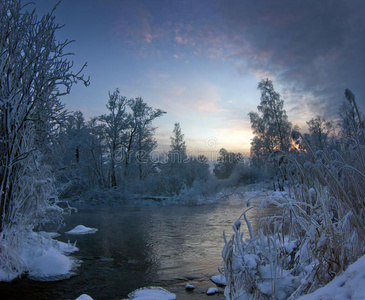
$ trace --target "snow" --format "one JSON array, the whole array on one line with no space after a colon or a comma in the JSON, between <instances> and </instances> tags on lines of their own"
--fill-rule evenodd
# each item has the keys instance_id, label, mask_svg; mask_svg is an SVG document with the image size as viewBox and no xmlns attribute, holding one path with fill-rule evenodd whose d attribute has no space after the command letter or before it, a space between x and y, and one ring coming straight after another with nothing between
<instances>
[{"instance_id":1,"label":"snow","mask_svg":"<svg viewBox=\"0 0 365 300\"><path fill-rule=\"evenodd\" d=\"M343 274L336 277L329 283L325 286L321 288L310 294L302 296L297 300L315 300L324 299L338 300L345 299L365 299L365 286L364 282L365 278L365 255L359 259L353 264L349 266Z\"/></svg>"},{"instance_id":2,"label":"snow","mask_svg":"<svg viewBox=\"0 0 365 300\"><path fill-rule=\"evenodd\" d=\"M93 298L92 298L88 295L86 294L82 294L82 295L75 299L76 300L93 300Z\"/></svg>"},{"instance_id":3,"label":"snow","mask_svg":"<svg viewBox=\"0 0 365 300\"><path fill-rule=\"evenodd\" d=\"M245 267L253 269L257 268L257 261L259 261L259 257L257 255L253 254L245 254L243 258L245 265Z\"/></svg>"},{"instance_id":4,"label":"snow","mask_svg":"<svg viewBox=\"0 0 365 300\"><path fill-rule=\"evenodd\" d=\"M78 225L73 229L65 233L70 234L77 235L88 234L92 234L98 231L98 229L94 228L90 228L83 225Z\"/></svg>"},{"instance_id":5,"label":"snow","mask_svg":"<svg viewBox=\"0 0 365 300\"><path fill-rule=\"evenodd\" d=\"M207 296L208 295L213 295L219 292L218 288L214 287L210 288L206 291Z\"/></svg>"},{"instance_id":6,"label":"snow","mask_svg":"<svg viewBox=\"0 0 365 300\"><path fill-rule=\"evenodd\" d=\"M60 234L55 232L51 232L39 231L40 232L36 232L45 238L55 238L59 236L60 236Z\"/></svg>"},{"instance_id":7,"label":"snow","mask_svg":"<svg viewBox=\"0 0 365 300\"><path fill-rule=\"evenodd\" d=\"M292 241L284 244L285 248L285 249L287 253L288 254L292 254L294 250L298 247L298 245L297 241Z\"/></svg>"},{"instance_id":8,"label":"snow","mask_svg":"<svg viewBox=\"0 0 365 300\"><path fill-rule=\"evenodd\" d=\"M176 299L176 295L160 287L146 287L134 291L128 295L129 299L140 300L174 300Z\"/></svg>"},{"instance_id":9,"label":"snow","mask_svg":"<svg viewBox=\"0 0 365 300\"><path fill-rule=\"evenodd\" d=\"M65 275L69 273L72 268L73 263L70 258L64 255L58 250L54 248L51 248L45 251L42 251L43 253L33 259L29 261L28 266L30 270L28 275L30 278L45 279L56 276Z\"/></svg>"},{"instance_id":10,"label":"snow","mask_svg":"<svg viewBox=\"0 0 365 300\"><path fill-rule=\"evenodd\" d=\"M72 245L57 241L50 238L46 238L41 234L22 228L24 229L19 229L24 238L19 241L10 245L3 242L1 245L8 256L19 261L18 265L22 267L15 270L9 267L6 262L1 264L0 265L0 281L10 281L21 275L22 273L27 272L30 279L41 281L50 281L63 279L71 277L73 274L73 270L77 267L79 262L64 254L78 251L78 248Z\"/></svg>"},{"instance_id":11,"label":"snow","mask_svg":"<svg viewBox=\"0 0 365 300\"><path fill-rule=\"evenodd\" d=\"M241 225L241 221L240 220L236 220L233 226L235 226L236 229L239 230Z\"/></svg>"},{"instance_id":12,"label":"snow","mask_svg":"<svg viewBox=\"0 0 365 300\"><path fill-rule=\"evenodd\" d=\"M223 275L219 274L221 275L215 275L210 278L210 280L217 284L218 285L226 286L227 285L226 280L226 279Z\"/></svg>"}]
</instances>

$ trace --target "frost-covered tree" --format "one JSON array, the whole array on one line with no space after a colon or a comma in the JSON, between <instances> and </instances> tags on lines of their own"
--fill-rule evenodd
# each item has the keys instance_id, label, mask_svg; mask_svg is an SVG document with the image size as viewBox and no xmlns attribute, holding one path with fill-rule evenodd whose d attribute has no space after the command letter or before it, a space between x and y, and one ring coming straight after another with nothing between
<instances>
[{"instance_id":1,"label":"frost-covered tree","mask_svg":"<svg viewBox=\"0 0 365 300\"><path fill-rule=\"evenodd\" d=\"M106 106L109 112L108 114L101 115L97 120L102 123L103 130L106 144L108 145L110 161L110 183L112 187L117 186L116 171L116 163L118 151L120 151L123 144L123 137L124 131L127 127L127 116L126 109L128 102L127 98L120 95L119 89L117 89L112 93L109 92L109 98L108 102Z\"/></svg>"},{"instance_id":2,"label":"frost-covered tree","mask_svg":"<svg viewBox=\"0 0 365 300\"><path fill-rule=\"evenodd\" d=\"M119 89L116 89L113 93L109 93L109 100L107 106L109 113L98 117L97 130L107 146L109 159L110 171L110 186L117 186L117 170L121 171L124 167L124 176L132 179L134 173L138 173L138 177L141 181L148 172L150 160L149 157L150 152L158 145L153 136L155 129L152 125L153 121L164 114L165 112L160 109L155 109L151 107L140 97L128 100L125 96L120 95ZM137 166L137 170L129 168L132 163Z\"/></svg>"},{"instance_id":3,"label":"frost-covered tree","mask_svg":"<svg viewBox=\"0 0 365 300\"><path fill-rule=\"evenodd\" d=\"M345 95L347 99L341 105L339 110L339 114L340 120L339 119L340 132L340 136L344 139L351 143L352 142L359 139L365 142L363 134L363 130L365 122L363 114L359 110L356 104L355 97L349 89L346 89Z\"/></svg>"},{"instance_id":4,"label":"frost-covered tree","mask_svg":"<svg viewBox=\"0 0 365 300\"><path fill-rule=\"evenodd\" d=\"M46 15L39 19L34 10L30 12L24 10L19 0L5 0L0 2L0 17L1 21L0 32L0 122L1 139L0 154L0 232L13 224L35 226L45 218L49 207L49 201L52 196L52 177L47 167L42 160L42 151L47 145L47 138L57 126L57 115L60 111L59 97L70 92L71 86L79 80L86 82L80 72L72 73L73 62L69 60L66 50L69 41L61 42L57 41L55 35L60 26L55 23L52 13Z\"/></svg>"},{"instance_id":5,"label":"frost-covered tree","mask_svg":"<svg viewBox=\"0 0 365 300\"><path fill-rule=\"evenodd\" d=\"M181 190L187 183L187 178L186 174L188 166L190 160L187 155L186 149L186 145L182 131L179 122L174 124L173 134L170 138L171 142L170 147L171 150L167 153L167 160L165 164L161 165L162 169L162 175L166 192L169 194L179 194Z\"/></svg>"},{"instance_id":6,"label":"frost-covered tree","mask_svg":"<svg viewBox=\"0 0 365 300\"><path fill-rule=\"evenodd\" d=\"M209 163L207 157L203 155L199 155L196 157L190 157L189 161L187 164L185 179L186 179L186 183L188 187L192 187L194 183L199 184L201 184L209 179L210 175L209 167Z\"/></svg>"},{"instance_id":7,"label":"frost-covered tree","mask_svg":"<svg viewBox=\"0 0 365 300\"><path fill-rule=\"evenodd\" d=\"M90 177L89 179L93 187L100 187L105 188L110 186L108 175L109 168L107 168L108 160L107 154L109 150L108 151L108 146L105 141L105 124L98 124L98 119L99 118L95 117L87 122L87 126L90 131L91 135L86 146L90 154L91 158L90 165L89 164L90 172Z\"/></svg>"},{"instance_id":8,"label":"frost-covered tree","mask_svg":"<svg viewBox=\"0 0 365 300\"><path fill-rule=\"evenodd\" d=\"M213 172L215 176L219 179L224 179L230 177L234 169L239 162L243 160L242 154L240 153L228 152L225 148L221 148L219 152L219 156L217 162L214 167Z\"/></svg>"},{"instance_id":9,"label":"frost-covered tree","mask_svg":"<svg viewBox=\"0 0 365 300\"><path fill-rule=\"evenodd\" d=\"M258 88L261 92L261 100L260 104L257 108L261 115L256 112L250 112L249 115L253 132L255 136L251 143L251 157L255 157L255 156L267 158L271 154L273 150L281 150L286 151L289 147L291 124L288 120L288 117L284 108L284 102L281 98L280 94L275 91L272 81L268 79L264 79L258 84Z\"/></svg>"},{"instance_id":10,"label":"frost-covered tree","mask_svg":"<svg viewBox=\"0 0 365 300\"><path fill-rule=\"evenodd\" d=\"M74 196L87 189L98 185L94 172L93 166L94 158L94 152L96 135L86 122L81 111L77 111L68 115L60 130L56 139L52 144L52 150L48 159L54 171L60 198Z\"/></svg>"},{"instance_id":11,"label":"frost-covered tree","mask_svg":"<svg viewBox=\"0 0 365 300\"><path fill-rule=\"evenodd\" d=\"M334 126L332 121L327 121L319 116L318 116L314 118L313 118L309 121L306 122L308 126L309 134L305 136L307 141L311 145L313 149L318 150L322 150L326 147L328 146L329 140L331 133L334 133Z\"/></svg>"},{"instance_id":12,"label":"frost-covered tree","mask_svg":"<svg viewBox=\"0 0 365 300\"><path fill-rule=\"evenodd\" d=\"M172 149L169 153L169 159L170 163L176 164L177 163L182 163L186 158L186 144L184 140L184 134L182 134L181 128L179 123L175 123L174 126L173 132L173 136L170 137L171 143L170 148Z\"/></svg>"},{"instance_id":13,"label":"frost-covered tree","mask_svg":"<svg viewBox=\"0 0 365 300\"><path fill-rule=\"evenodd\" d=\"M128 115L127 122L127 126L125 136L125 143L126 153L125 162L126 172L130 162L134 157L138 165L138 177L140 181L144 178L143 165L149 168L149 154L157 147L157 143L153 136L155 129L152 125L152 121L166 113L160 109L155 109L149 106L141 97L137 97L128 101L128 106L131 111Z\"/></svg>"}]
</instances>

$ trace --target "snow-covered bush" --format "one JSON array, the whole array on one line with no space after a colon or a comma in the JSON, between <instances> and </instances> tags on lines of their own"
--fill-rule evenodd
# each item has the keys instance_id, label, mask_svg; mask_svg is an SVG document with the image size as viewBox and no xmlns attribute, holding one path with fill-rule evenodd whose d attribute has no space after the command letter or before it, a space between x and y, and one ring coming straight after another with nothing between
<instances>
[{"instance_id":1,"label":"snow-covered bush","mask_svg":"<svg viewBox=\"0 0 365 300\"><path fill-rule=\"evenodd\" d=\"M222 253L223 259L223 266L222 271L227 279L227 287L225 292L227 299L287 299L296 289L300 285L300 280L303 276L303 270L299 262L299 259L307 258L306 253L298 259L299 241L294 239L294 235L287 232L285 224L290 223L290 219L287 220L283 216L273 216L260 219L260 225L257 233L253 232L252 226L246 215L247 210L235 223L233 226L234 233L229 241L224 235L225 241L225 245ZM264 205L275 203L279 205L283 211L290 207L286 205L293 200L287 197L276 197L268 197L262 204L260 211ZM243 230L241 232L241 218L243 217L248 228L250 237L244 240Z\"/></svg>"},{"instance_id":2,"label":"snow-covered bush","mask_svg":"<svg viewBox=\"0 0 365 300\"><path fill-rule=\"evenodd\" d=\"M227 281L226 295L228 299L293 299L313 291L330 281L365 253L365 140L364 127L353 96L349 100L358 118L352 126L354 132L348 140L339 142L334 146L314 152L311 147L299 132L293 132L293 138L300 146L301 151L284 152L275 150L271 156L286 177L289 185L289 193L276 193L262 202L261 208L268 204L275 205L279 210L278 216L262 218L257 234L250 230L250 223L246 219L251 237L244 242L240 228L241 224L239 220L233 225L234 233L230 239L225 238L225 246L223 250L223 271ZM245 212L242 217L247 218Z\"/></svg>"}]
</instances>

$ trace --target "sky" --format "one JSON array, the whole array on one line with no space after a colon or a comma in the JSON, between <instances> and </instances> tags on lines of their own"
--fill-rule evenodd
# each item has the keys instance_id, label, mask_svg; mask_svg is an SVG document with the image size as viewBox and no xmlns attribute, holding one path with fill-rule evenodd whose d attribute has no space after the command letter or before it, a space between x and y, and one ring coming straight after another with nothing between
<instances>
[{"instance_id":1,"label":"sky","mask_svg":"<svg viewBox=\"0 0 365 300\"><path fill-rule=\"evenodd\" d=\"M63 97L62 101L70 111L80 110L88 118L107 113L108 92L119 88L121 94L128 98L141 97L151 106L166 111L165 115L154 122L159 149L168 151L175 122L179 122L190 154L210 154L222 148L248 155L252 134L248 112L257 110L260 100L260 92L256 89L260 80L268 78L273 81L275 89L281 94L290 122L306 130L306 122L318 115L328 120L337 118L339 107L344 98L344 91L347 87L355 94L360 109L365 112L365 0L308 0L304 1L288 0L279 1L261 0L254 1L242 0L63 0L57 7L54 13L56 23L66 25L56 33L59 40L75 40L67 49L75 54L71 58L75 63L75 72L86 62L85 76L90 76L90 87L78 84L73 87L71 94ZM39 16L49 11L59 0L33 0L34 4L27 7L36 9Z\"/></svg>"}]
</instances>

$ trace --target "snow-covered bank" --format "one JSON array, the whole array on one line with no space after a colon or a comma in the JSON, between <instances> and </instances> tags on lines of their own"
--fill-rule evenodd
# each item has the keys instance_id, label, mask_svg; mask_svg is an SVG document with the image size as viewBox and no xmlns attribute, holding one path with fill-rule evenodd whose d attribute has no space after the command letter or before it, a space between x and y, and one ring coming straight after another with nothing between
<instances>
[{"instance_id":1,"label":"snow-covered bank","mask_svg":"<svg viewBox=\"0 0 365 300\"><path fill-rule=\"evenodd\" d=\"M24 273L27 273L29 278L41 281L48 281L64 279L72 276L74 270L80 263L72 257L65 255L79 250L75 245L64 243L45 236L55 236L55 233L47 234L43 232L38 233L34 232L29 228L16 228L3 232L0 242L1 246L0 277L0 281L10 281L20 276Z\"/></svg>"},{"instance_id":2,"label":"snow-covered bank","mask_svg":"<svg viewBox=\"0 0 365 300\"><path fill-rule=\"evenodd\" d=\"M248 197L252 196L257 197L266 197L271 191L271 185L267 182L259 182L261 183L245 185L237 187L225 187L215 193L204 193L200 190L195 188L183 189L179 195L168 195L162 196L143 194L125 194L124 190L116 188L111 190L91 190L81 196L76 196L72 198L68 198L67 202L73 207L79 208L104 207L151 207L185 205L201 205L219 203L224 201L232 196L243 197Z\"/></svg>"},{"instance_id":3,"label":"snow-covered bank","mask_svg":"<svg viewBox=\"0 0 365 300\"><path fill-rule=\"evenodd\" d=\"M344 273L336 277L329 283L325 286L321 288L310 294L302 296L298 300L321 300L327 299L336 300L349 299L360 300L365 299L365 256L363 256L354 263L348 267Z\"/></svg>"}]
</instances>

